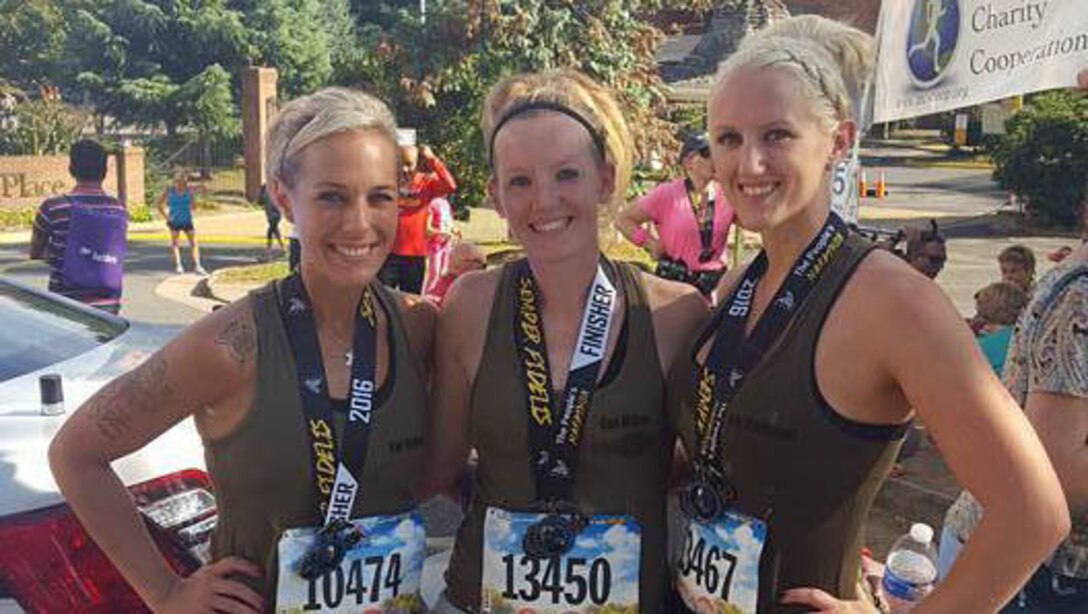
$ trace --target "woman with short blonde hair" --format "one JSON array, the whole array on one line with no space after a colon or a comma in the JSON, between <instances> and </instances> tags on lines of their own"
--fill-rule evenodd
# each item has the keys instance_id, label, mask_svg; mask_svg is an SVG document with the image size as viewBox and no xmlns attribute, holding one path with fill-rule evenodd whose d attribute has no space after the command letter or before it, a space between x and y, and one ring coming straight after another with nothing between
<instances>
[{"instance_id":1,"label":"woman with short blonde hair","mask_svg":"<svg viewBox=\"0 0 1088 614\"><path fill-rule=\"evenodd\" d=\"M375 278L395 235L399 171L394 118L385 105L369 94L345 89L326 89L286 104L270 126L266 145L268 189L276 204L297 227L303 255L300 271L256 290L189 327L137 369L107 385L68 420L51 445L50 456L56 480L85 527L148 606L156 612L242 612L332 610L345 601L345 584L335 578L351 578L379 563L388 571L379 587L347 594L357 608L376 607L393 598L407 611L423 611L422 598L408 587L418 587L425 549L424 528L414 509L422 468L424 426L434 308L422 300L387 290ZM208 471L214 483L218 517L211 543L212 562L181 578L162 557L109 462L151 443L170 427L191 415L203 440Z\"/></svg>"},{"instance_id":2,"label":"woman with short blonde hair","mask_svg":"<svg viewBox=\"0 0 1088 614\"><path fill-rule=\"evenodd\" d=\"M871 38L860 31L822 18L805 16L750 35L720 68L708 108L711 154L716 173L743 229L761 234L763 249L752 263L723 280L721 306L690 352L683 354L669 382L677 397L671 408L687 452L696 459L693 481L681 491L688 520L684 551L677 566L679 592L692 608L706 598L759 614L795 608L825 612L872 611L871 597L859 585L863 525L915 412L923 419L957 478L984 499L988 513L951 576L915 607L916 612L993 611L1005 603L1068 529L1069 518L1055 474L1029 424L980 355L967 328L938 286L857 235L830 211L830 171L852 148L857 128L852 101L871 64ZM710 551L732 561L729 586L722 588L720 573L706 574Z\"/></svg>"}]
</instances>

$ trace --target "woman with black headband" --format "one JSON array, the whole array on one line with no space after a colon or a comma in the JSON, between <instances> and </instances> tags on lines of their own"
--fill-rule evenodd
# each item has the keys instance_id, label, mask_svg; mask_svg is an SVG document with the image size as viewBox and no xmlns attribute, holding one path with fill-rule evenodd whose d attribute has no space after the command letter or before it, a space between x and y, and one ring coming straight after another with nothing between
<instances>
[{"instance_id":1,"label":"woman with black headband","mask_svg":"<svg viewBox=\"0 0 1088 614\"><path fill-rule=\"evenodd\" d=\"M660 184L645 195L622 210L615 221L615 228L634 244L646 250L657 262L655 273L661 277L692 284L705 296L709 297L726 269L724 258L728 234L733 218L733 209L725 200L719 184L713 180L713 168L710 158L710 145L705 133L695 133L684 139L679 158L684 171L684 177Z\"/></svg>"},{"instance_id":2,"label":"woman with black headband","mask_svg":"<svg viewBox=\"0 0 1088 614\"><path fill-rule=\"evenodd\" d=\"M274 201L297 228L303 254L300 271L257 290L191 326L139 368L107 385L66 422L49 452L57 481L80 520L151 610L158 612L357 612L395 603L401 612L423 612L419 587L426 544L421 518L413 511L423 468L427 373L435 311L427 302L388 290L375 280L396 230L399 160L393 116L382 102L362 92L333 88L292 101L281 109L267 134L268 186ZM212 562L183 579L164 560L109 462L148 444L173 425L191 415L203 439L208 470L214 484L218 519L212 539Z\"/></svg>"},{"instance_id":3,"label":"woman with black headband","mask_svg":"<svg viewBox=\"0 0 1088 614\"><path fill-rule=\"evenodd\" d=\"M935 566L923 556L903 557L912 567L886 583L920 612L993 612L1007 600L1070 526L1059 482L1037 437L981 355L970 332L938 286L889 253L856 236L830 209L829 172L855 142L850 85L860 83L871 67L869 35L815 15L784 20L747 38L720 69L708 110L714 170L744 229L761 233L763 249L752 263L724 283L721 307L670 376L670 406L686 449L696 460L693 480L680 492L687 521L676 571L679 592L689 606L700 611L779 612L873 612L873 604L859 584L863 527L876 494L886 478L914 411L923 418L953 473L985 503L987 514L946 581L924 598L924 582L936 576ZM909 582L923 583L916 593Z\"/></svg>"},{"instance_id":4,"label":"woman with black headband","mask_svg":"<svg viewBox=\"0 0 1088 614\"><path fill-rule=\"evenodd\" d=\"M565 71L513 76L496 85L485 104L483 126L493 163L489 192L527 257L492 271L469 274L458 280L445 301L436 336L436 372L427 491L441 492L462 473L471 447L479 454L473 496L446 574L447 590L437 612L492 611L582 612L607 606L635 609L622 611L661 612L668 583L665 548L665 492L675 438L664 420L664 378L685 337L706 318L705 302L691 286L659 279L600 255L599 219L625 193L631 165L631 139L611 93L579 72Z\"/></svg>"}]
</instances>

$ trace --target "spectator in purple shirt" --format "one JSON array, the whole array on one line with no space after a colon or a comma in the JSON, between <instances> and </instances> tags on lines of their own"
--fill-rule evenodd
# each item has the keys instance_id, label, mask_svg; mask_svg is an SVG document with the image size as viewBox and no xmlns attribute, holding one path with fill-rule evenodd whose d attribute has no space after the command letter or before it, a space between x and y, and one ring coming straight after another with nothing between
<instances>
[{"instance_id":1,"label":"spectator in purple shirt","mask_svg":"<svg viewBox=\"0 0 1088 614\"><path fill-rule=\"evenodd\" d=\"M50 266L49 290L112 313L120 311L121 282L125 252L128 215L124 204L104 191L102 184L106 174L107 154L102 144L92 140L80 140L71 146L69 172L76 181L75 187L66 194L46 199L41 205L35 217L29 255L31 259L46 260Z\"/></svg>"}]
</instances>

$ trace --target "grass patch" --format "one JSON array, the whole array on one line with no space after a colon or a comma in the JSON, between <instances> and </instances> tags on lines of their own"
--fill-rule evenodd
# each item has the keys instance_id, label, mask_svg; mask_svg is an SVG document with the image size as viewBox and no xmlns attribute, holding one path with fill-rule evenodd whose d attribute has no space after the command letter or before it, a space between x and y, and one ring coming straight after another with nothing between
<instances>
[{"instance_id":1,"label":"grass patch","mask_svg":"<svg viewBox=\"0 0 1088 614\"><path fill-rule=\"evenodd\" d=\"M286 259L273 262L242 266L225 268L218 271L214 274L215 282L227 284L249 284L262 285L267 282L287 276L289 271Z\"/></svg>"},{"instance_id":2,"label":"grass patch","mask_svg":"<svg viewBox=\"0 0 1088 614\"><path fill-rule=\"evenodd\" d=\"M274 262L254 264L221 269L214 274L216 283L259 286L288 275L288 265L286 261L280 260ZM478 244L485 254L491 267L499 266L504 263L521 257L522 251L518 244L506 241L485 241ZM610 259L621 261L631 261L643 266L645 270L652 270L654 264L645 251L626 242L617 242L604 250Z\"/></svg>"},{"instance_id":3,"label":"grass patch","mask_svg":"<svg viewBox=\"0 0 1088 614\"><path fill-rule=\"evenodd\" d=\"M33 221L37 210L36 208L26 208L24 209L0 209L0 230L23 230L28 229L33 225Z\"/></svg>"}]
</instances>

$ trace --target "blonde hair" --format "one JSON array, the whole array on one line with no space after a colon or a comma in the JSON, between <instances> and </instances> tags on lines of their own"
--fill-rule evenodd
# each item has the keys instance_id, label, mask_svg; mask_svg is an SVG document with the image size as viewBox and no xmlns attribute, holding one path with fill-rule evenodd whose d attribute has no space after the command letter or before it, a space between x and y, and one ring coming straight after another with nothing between
<instances>
[{"instance_id":1,"label":"blonde hair","mask_svg":"<svg viewBox=\"0 0 1088 614\"><path fill-rule=\"evenodd\" d=\"M276 179L288 186L293 185L297 168L297 154L311 144L330 135L351 130L370 130L388 138L392 144L396 145L396 122L389 108L380 100L362 91L333 87L323 89L309 95L291 101L281 108L268 129L265 147L266 162L266 183L270 184Z\"/></svg>"},{"instance_id":2,"label":"blonde hair","mask_svg":"<svg viewBox=\"0 0 1088 614\"><path fill-rule=\"evenodd\" d=\"M1031 278L1034 278L1036 263L1035 257L1033 252L1029 247L1019 244L1015 244L1004 249L998 256L998 263L1013 263L1021 266L1029 273Z\"/></svg>"},{"instance_id":3,"label":"blonde hair","mask_svg":"<svg viewBox=\"0 0 1088 614\"><path fill-rule=\"evenodd\" d=\"M785 71L793 77L812 110L827 129L832 130L842 121L855 119L854 106L874 66L873 37L841 22L814 15L802 15L780 21L743 39L737 51L720 65L715 79L714 94L718 92L730 76L739 70L777 68Z\"/></svg>"},{"instance_id":4,"label":"blonde hair","mask_svg":"<svg viewBox=\"0 0 1088 614\"><path fill-rule=\"evenodd\" d=\"M620 107L611 91L584 74L569 69L520 74L505 78L492 88L483 107L481 126L489 156L495 155L490 149L495 137L495 131L511 111L530 103L546 103L565 107L585 120L600 138L603 145L602 162L613 165L615 174L615 187L608 205L610 210L624 202L632 168L634 144ZM538 111L526 111L526 118Z\"/></svg>"},{"instance_id":5,"label":"blonde hair","mask_svg":"<svg viewBox=\"0 0 1088 614\"><path fill-rule=\"evenodd\" d=\"M1029 298L1027 292L1020 286L1014 283L1001 281L984 287L976 293L975 298L980 317L988 323L1006 326L1014 325L1028 302Z\"/></svg>"}]
</instances>

